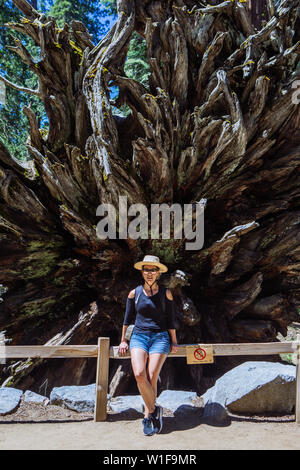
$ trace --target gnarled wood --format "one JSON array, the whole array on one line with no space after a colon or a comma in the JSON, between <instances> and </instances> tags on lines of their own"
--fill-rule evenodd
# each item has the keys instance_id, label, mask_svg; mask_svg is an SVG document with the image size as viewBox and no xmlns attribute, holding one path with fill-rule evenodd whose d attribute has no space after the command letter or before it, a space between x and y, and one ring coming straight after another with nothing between
<instances>
[{"instance_id":1,"label":"gnarled wood","mask_svg":"<svg viewBox=\"0 0 300 470\"><path fill-rule=\"evenodd\" d=\"M15 343L45 343L57 334L76 325L78 312L97 299L101 321L93 323L97 331L82 327L80 341L95 341L98 336L110 336L113 344L119 340L127 293L141 281L131 266L146 253L154 253L168 264L170 273L182 272L189 277L189 284L174 282L173 276L165 277L165 285L171 287L178 311L178 340L188 342L274 341L278 332L284 334L289 323L295 321L300 304L299 224L300 108L293 101L293 83L299 79L299 0L283 0L276 12L272 1L268 1L269 18L260 30L253 28L246 3L237 1L169 1L165 2L118 0L118 20L99 44L94 45L84 25L75 21L59 30L53 19L41 14L24 0L13 0L25 17L7 26L31 37L41 51L39 60L35 61L20 41L12 48L38 77L38 89L17 88L41 97L49 120L49 132L40 130L32 110L26 107L30 133L28 147L36 169L35 178L14 161L0 143L0 282L8 288L0 305L0 326ZM205 238L203 250L185 251L185 235L179 240L101 240L96 237L97 205L111 202L119 215L119 196L127 196L128 205L142 202L149 210L152 203L198 203L205 200ZM131 37L135 30L144 38L150 70L148 87L126 76L124 67ZM111 84L119 87L119 96L113 104L118 107L126 102L132 113L124 119L114 113L110 96ZM191 373L198 387L201 376L199 368ZM41 367L46 378L48 364L37 364L35 375ZM91 372L76 375L78 383ZM7 85L17 87L11 79L3 78Z\"/></svg>"}]
</instances>

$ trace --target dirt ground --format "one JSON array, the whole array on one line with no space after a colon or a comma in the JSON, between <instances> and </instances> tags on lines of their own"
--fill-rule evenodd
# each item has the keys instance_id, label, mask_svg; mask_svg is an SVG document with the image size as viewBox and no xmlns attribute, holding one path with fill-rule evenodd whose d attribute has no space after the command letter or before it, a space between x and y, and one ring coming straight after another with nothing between
<instances>
[{"instance_id":1,"label":"dirt ground","mask_svg":"<svg viewBox=\"0 0 300 470\"><path fill-rule=\"evenodd\" d=\"M143 435L141 422L142 415L133 410L120 414L108 413L108 421L95 423L93 419L93 413L79 413L52 405L35 405L22 402L20 406L14 413L4 416L0 416L0 450L138 450L239 450L293 450L300 449L300 425L295 424L295 415L276 417L253 417L231 416L231 423L227 426L219 427L206 424L203 420L200 409L198 413L188 416L174 416L172 412L164 409L164 425L161 434L148 437Z\"/></svg>"}]
</instances>

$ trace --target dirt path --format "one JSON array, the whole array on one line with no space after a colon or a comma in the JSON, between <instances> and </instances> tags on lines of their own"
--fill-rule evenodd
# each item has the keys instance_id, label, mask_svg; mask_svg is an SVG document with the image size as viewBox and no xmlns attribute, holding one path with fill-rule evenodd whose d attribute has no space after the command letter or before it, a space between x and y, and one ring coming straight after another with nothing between
<instances>
[{"instance_id":1,"label":"dirt path","mask_svg":"<svg viewBox=\"0 0 300 470\"><path fill-rule=\"evenodd\" d=\"M292 423L265 423L233 422L229 427L223 428L212 427L204 424L188 430L165 431L161 434L150 437L144 437L141 432L140 421L131 421L96 423L92 421L84 422L54 423L36 423L0 424L0 450L7 450L23 449L28 450L98 450L102 449L109 450L123 449L130 450L143 449L162 450L186 450L211 449L215 450L228 449L265 449L274 450L278 449L293 450L300 449L300 427Z\"/></svg>"},{"instance_id":2,"label":"dirt path","mask_svg":"<svg viewBox=\"0 0 300 470\"><path fill-rule=\"evenodd\" d=\"M73 450L134 450L138 449L147 450L181 450L263 449L273 450L278 449L293 450L300 449L300 426L295 424L293 416L266 419L258 418L232 417L231 425L224 427L215 427L203 423L199 417L193 420L164 415L164 426L161 434L148 437L143 436L141 425L141 415L135 412L119 414L108 414L108 422L94 423L91 412L80 416L74 412L56 407L34 405L23 405L16 413L0 418L0 450L24 449L29 450L60 450L64 449Z\"/></svg>"}]
</instances>

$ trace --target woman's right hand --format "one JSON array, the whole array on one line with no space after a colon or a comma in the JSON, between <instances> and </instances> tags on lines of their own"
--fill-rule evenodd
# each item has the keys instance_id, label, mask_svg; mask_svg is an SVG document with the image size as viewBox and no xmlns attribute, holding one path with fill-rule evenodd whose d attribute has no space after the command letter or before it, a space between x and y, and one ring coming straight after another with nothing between
<instances>
[{"instance_id":1,"label":"woman's right hand","mask_svg":"<svg viewBox=\"0 0 300 470\"><path fill-rule=\"evenodd\" d=\"M118 348L118 354L121 356L125 355L129 348L129 346L127 342L126 341L122 341L119 345Z\"/></svg>"}]
</instances>

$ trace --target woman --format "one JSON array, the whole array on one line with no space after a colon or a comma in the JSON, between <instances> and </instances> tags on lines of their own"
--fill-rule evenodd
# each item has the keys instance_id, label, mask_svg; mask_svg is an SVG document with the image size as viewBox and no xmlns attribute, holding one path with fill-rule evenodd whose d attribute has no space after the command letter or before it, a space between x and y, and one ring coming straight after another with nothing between
<instances>
[{"instance_id":1,"label":"woman","mask_svg":"<svg viewBox=\"0 0 300 470\"><path fill-rule=\"evenodd\" d=\"M142 422L144 434L148 436L161 431L162 427L162 407L156 405L157 389L157 383L160 371L166 359L169 352L177 352L178 348L174 323L174 305L172 292L168 289L157 284L161 272L167 272L168 268L160 262L158 256L146 255L142 261L135 263L134 267L142 272L144 283L136 288L129 292L127 300L121 340L118 350L120 355L124 355L130 346L131 362L138 388L145 404L144 418ZM129 346L125 336L128 325L134 322L135 323Z\"/></svg>"}]
</instances>

